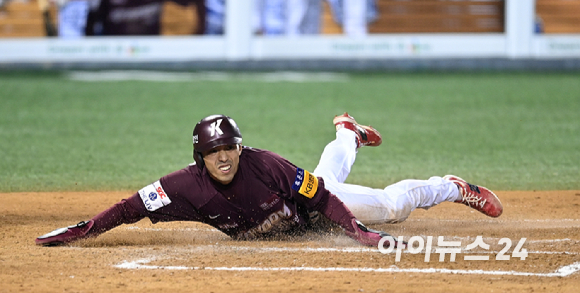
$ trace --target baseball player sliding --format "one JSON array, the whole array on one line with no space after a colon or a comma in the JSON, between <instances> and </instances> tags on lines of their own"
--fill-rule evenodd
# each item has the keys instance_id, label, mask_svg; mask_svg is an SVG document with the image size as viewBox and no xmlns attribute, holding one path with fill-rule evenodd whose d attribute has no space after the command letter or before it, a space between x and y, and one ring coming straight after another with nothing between
<instances>
[{"instance_id":1,"label":"baseball player sliding","mask_svg":"<svg viewBox=\"0 0 580 293\"><path fill-rule=\"evenodd\" d=\"M154 223L161 221L196 221L208 224L235 239L262 239L282 234L289 235L299 235L314 227L329 224L339 225L347 235L364 245L375 246L388 233L368 229L363 223L392 223L404 221L414 209L431 207L445 201L462 203L492 217L499 217L503 210L502 204L495 194L486 188L470 184L457 176L433 177L427 180L404 180L382 189L376 189L344 183L355 160L358 149L364 146L379 146L382 141L380 133L372 127L358 124L354 118L345 113L333 119L336 130L336 139L325 147L317 167L312 173L298 167L275 153L265 150L242 146L242 135L236 123L232 118L222 115L208 116L197 123L193 131L194 163L159 179L87 221L53 231L36 239L36 244L50 246L68 243L79 239L96 236L122 224L134 223L146 217Z\"/></svg>"}]
</instances>

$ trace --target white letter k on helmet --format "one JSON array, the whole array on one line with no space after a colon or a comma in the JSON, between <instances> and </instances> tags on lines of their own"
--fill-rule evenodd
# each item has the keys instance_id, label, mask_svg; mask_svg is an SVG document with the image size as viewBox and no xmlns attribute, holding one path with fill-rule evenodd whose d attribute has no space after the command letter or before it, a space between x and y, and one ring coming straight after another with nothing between
<instances>
[{"instance_id":1,"label":"white letter k on helmet","mask_svg":"<svg viewBox=\"0 0 580 293\"><path fill-rule=\"evenodd\" d=\"M211 133L210 136L214 136L216 133L217 131L217 134L222 135L223 133L224 132L220 129L220 125L223 119L218 119L217 121L211 124L211 128L210 129Z\"/></svg>"}]
</instances>

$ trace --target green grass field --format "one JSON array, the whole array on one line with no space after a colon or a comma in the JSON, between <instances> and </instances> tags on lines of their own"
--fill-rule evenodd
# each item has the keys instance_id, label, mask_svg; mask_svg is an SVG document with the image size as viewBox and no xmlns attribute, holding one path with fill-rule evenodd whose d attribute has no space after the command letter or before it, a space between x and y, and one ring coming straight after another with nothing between
<instances>
[{"instance_id":1,"label":"green grass field","mask_svg":"<svg viewBox=\"0 0 580 293\"><path fill-rule=\"evenodd\" d=\"M0 191L136 190L170 172L184 167L192 161L191 135L194 124L207 115L221 113L231 116L238 122L244 136L244 144L277 152L305 169L314 170L323 147L334 138L333 116L348 111L361 123L374 125L383 135L384 142L379 148L362 148L348 182L381 187L405 178L424 178L451 173L496 190L547 190L580 189L580 73L431 73L349 74L347 81L269 82L250 78L218 81L196 80L173 82L141 81L115 81L87 82L70 80L64 72L0 72Z\"/></svg>"}]
</instances>

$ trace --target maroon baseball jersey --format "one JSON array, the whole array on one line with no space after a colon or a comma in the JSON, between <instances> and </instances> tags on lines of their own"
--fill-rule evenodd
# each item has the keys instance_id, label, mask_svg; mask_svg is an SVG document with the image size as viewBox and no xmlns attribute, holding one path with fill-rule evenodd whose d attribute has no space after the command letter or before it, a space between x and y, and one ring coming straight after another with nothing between
<instances>
[{"instance_id":1,"label":"maroon baseball jersey","mask_svg":"<svg viewBox=\"0 0 580 293\"><path fill-rule=\"evenodd\" d=\"M329 209L343 204L324 187L323 181L304 170L299 168L280 156L269 151L244 147L240 157L239 168L232 182L227 185L220 184L211 179L206 168L202 169L192 165L172 173L145 187L128 199L121 202L94 218L96 232L100 233L122 223L133 223L147 216L154 223L160 221L197 221L209 224L235 239L250 239L266 237L280 233L292 233L304 231L309 223L309 213L319 211L326 215L332 214ZM342 213L335 212L335 222L340 222L344 215L349 214L345 219L352 217L348 209L344 208Z\"/></svg>"}]
</instances>

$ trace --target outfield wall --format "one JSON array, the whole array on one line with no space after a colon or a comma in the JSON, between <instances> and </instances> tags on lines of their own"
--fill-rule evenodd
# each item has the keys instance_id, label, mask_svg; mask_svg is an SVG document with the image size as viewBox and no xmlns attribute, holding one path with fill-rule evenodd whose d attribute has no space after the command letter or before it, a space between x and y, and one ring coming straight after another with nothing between
<instances>
[{"instance_id":1,"label":"outfield wall","mask_svg":"<svg viewBox=\"0 0 580 293\"><path fill-rule=\"evenodd\" d=\"M226 34L222 36L90 37L79 39L38 38L0 39L0 68L112 68L225 69L416 69L488 68L499 69L580 69L580 35L570 34L535 34L535 1L505 0L505 33L451 34L373 34L363 38L355 38L339 35L328 35L293 37L256 36L252 33L250 0L228 1L227 9Z\"/></svg>"}]
</instances>

